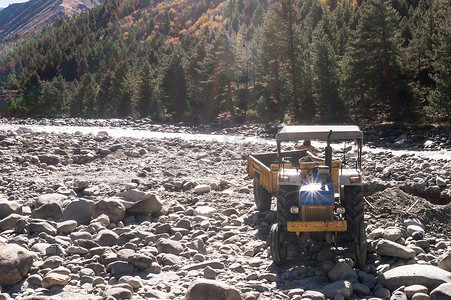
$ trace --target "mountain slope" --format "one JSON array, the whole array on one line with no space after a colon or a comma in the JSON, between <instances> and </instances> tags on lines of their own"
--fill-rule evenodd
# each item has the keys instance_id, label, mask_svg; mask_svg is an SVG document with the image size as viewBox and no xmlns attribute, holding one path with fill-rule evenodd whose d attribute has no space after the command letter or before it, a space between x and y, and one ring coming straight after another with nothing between
<instances>
[{"instance_id":1,"label":"mountain slope","mask_svg":"<svg viewBox=\"0 0 451 300\"><path fill-rule=\"evenodd\" d=\"M56 18L63 17L69 17L82 11L84 11L101 4L105 0L32 0L28 2L13 4L0 11L0 39L11 37L15 35L23 35L35 29L40 28L53 22Z\"/></svg>"}]
</instances>

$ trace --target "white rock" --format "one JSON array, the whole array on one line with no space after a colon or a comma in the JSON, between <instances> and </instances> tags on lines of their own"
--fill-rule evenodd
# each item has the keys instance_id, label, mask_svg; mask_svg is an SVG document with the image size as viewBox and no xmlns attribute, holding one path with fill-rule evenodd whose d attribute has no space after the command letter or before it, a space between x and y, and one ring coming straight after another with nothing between
<instances>
[{"instance_id":1,"label":"white rock","mask_svg":"<svg viewBox=\"0 0 451 300\"><path fill-rule=\"evenodd\" d=\"M216 209L212 207L208 206L200 206L195 208L194 215L199 216L201 216L212 217L212 216L216 211Z\"/></svg>"},{"instance_id":2,"label":"white rock","mask_svg":"<svg viewBox=\"0 0 451 300\"><path fill-rule=\"evenodd\" d=\"M198 185L194 188L194 192L198 194L207 193L211 191L211 186L209 185Z\"/></svg>"}]
</instances>

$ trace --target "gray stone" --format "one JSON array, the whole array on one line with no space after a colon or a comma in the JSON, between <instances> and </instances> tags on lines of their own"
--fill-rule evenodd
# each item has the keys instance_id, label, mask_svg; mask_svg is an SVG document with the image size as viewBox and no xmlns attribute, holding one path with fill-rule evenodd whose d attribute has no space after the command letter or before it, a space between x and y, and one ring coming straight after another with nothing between
<instances>
[{"instance_id":1,"label":"gray stone","mask_svg":"<svg viewBox=\"0 0 451 300\"><path fill-rule=\"evenodd\" d=\"M409 225L407 228L407 233L410 237L415 232L421 232L423 236L425 235L425 231L422 226L416 225Z\"/></svg>"},{"instance_id":2,"label":"gray stone","mask_svg":"<svg viewBox=\"0 0 451 300\"><path fill-rule=\"evenodd\" d=\"M31 274L27 279L28 284L33 286L36 287L40 287L41 285L42 279L41 275L37 274Z\"/></svg>"},{"instance_id":3,"label":"gray stone","mask_svg":"<svg viewBox=\"0 0 451 300\"><path fill-rule=\"evenodd\" d=\"M108 297L113 297L113 299L128 299L132 298L133 294L129 289L122 287L111 287L104 292L104 295L105 299L112 299Z\"/></svg>"},{"instance_id":4,"label":"gray stone","mask_svg":"<svg viewBox=\"0 0 451 300\"><path fill-rule=\"evenodd\" d=\"M401 291L395 291L392 295L390 299L391 300L408 300L406 294Z\"/></svg>"},{"instance_id":5,"label":"gray stone","mask_svg":"<svg viewBox=\"0 0 451 300\"><path fill-rule=\"evenodd\" d=\"M447 271L451 272L451 251L449 251L441 255L437 258L437 261L438 267Z\"/></svg>"},{"instance_id":6,"label":"gray stone","mask_svg":"<svg viewBox=\"0 0 451 300\"><path fill-rule=\"evenodd\" d=\"M204 274L204 278L209 279L215 279L218 273L216 270L208 266L204 269L203 274Z\"/></svg>"},{"instance_id":7,"label":"gray stone","mask_svg":"<svg viewBox=\"0 0 451 300\"><path fill-rule=\"evenodd\" d=\"M401 229L397 227L389 227L385 229L383 233L383 238L391 241L395 241L402 237L403 235Z\"/></svg>"},{"instance_id":8,"label":"gray stone","mask_svg":"<svg viewBox=\"0 0 451 300\"><path fill-rule=\"evenodd\" d=\"M325 300L325 295L322 293L318 291L310 290L308 290L304 292L302 296L302 299L321 300Z\"/></svg>"},{"instance_id":9,"label":"gray stone","mask_svg":"<svg viewBox=\"0 0 451 300\"><path fill-rule=\"evenodd\" d=\"M63 215L63 211L60 203L54 202L49 202L51 203L46 203L41 205L37 208L34 209L32 213L32 217L41 219L52 218L57 219L61 219Z\"/></svg>"},{"instance_id":10,"label":"gray stone","mask_svg":"<svg viewBox=\"0 0 451 300\"><path fill-rule=\"evenodd\" d=\"M3 219L8 216L14 213L20 214L22 210L21 211L21 206L18 202L14 201L9 201L6 199L2 197L0 197L0 219Z\"/></svg>"},{"instance_id":11,"label":"gray stone","mask_svg":"<svg viewBox=\"0 0 451 300\"><path fill-rule=\"evenodd\" d=\"M41 287L49 289L55 286L63 286L67 285L70 279L69 275L65 275L57 273L50 272L45 275L41 282Z\"/></svg>"},{"instance_id":12,"label":"gray stone","mask_svg":"<svg viewBox=\"0 0 451 300\"><path fill-rule=\"evenodd\" d=\"M203 279L199 279L191 283L189 287L185 296L185 300L209 300L213 299L218 300L240 300L242 299L238 290L222 282L214 280Z\"/></svg>"},{"instance_id":13,"label":"gray stone","mask_svg":"<svg viewBox=\"0 0 451 300\"><path fill-rule=\"evenodd\" d=\"M353 292L353 285L348 281L340 280L342 281L337 281L327 285L323 287L323 291L326 298L328 298L332 299L337 294L341 294L345 299L349 299L351 295Z\"/></svg>"},{"instance_id":14,"label":"gray stone","mask_svg":"<svg viewBox=\"0 0 451 300\"><path fill-rule=\"evenodd\" d=\"M137 268L141 269L145 269L151 266L153 262L156 262L156 258L151 255L146 255L138 253L136 253L127 257L127 261Z\"/></svg>"},{"instance_id":15,"label":"gray stone","mask_svg":"<svg viewBox=\"0 0 451 300\"><path fill-rule=\"evenodd\" d=\"M16 283L22 280L29 271L33 263L35 256L32 252L22 247L15 244L9 244L5 245L0 245L0 286L8 286Z\"/></svg>"},{"instance_id":16,"label":"gray stone","mask_svg":"<svg viewBox=\"0 0 451 300\"><path fill-rule=\"evenodd\" d=\"M78 224L77 225L77 221L73 220L66 220L68 221L64 221L57 224L57 231L65 234L72 233L76 228Z\"/></svg>"},{"instance_id":17,"label":"gray stone","mask_svg":"<svg viewBox=\"0 0 451 300\"><path fill-rule=\"evenodd\" d=\"M182 219L176 224L176 228L183 228L189 230L191 229L191 224L190 220L186 219Z\"/></svg>"},{"instance_id":18,"label":"gray stone","mask_svg":"<svg viewBox=\"0 0 451 300\"><path fill-rule=\"evenodd\" d=\"M189 271L195 270L202 269L206 267L210 267L214 269L224 269L225 267L223 263L221 261L217 260L209 260L211 261L206 261L194 264L189 265L182 268L182 270Z\"/></svg>"},{"instance_id":19,"label":"gray stone","mask_svg":"<svg viewBox=\"0 0 451 300\"><path fill-rule=\"evenodd\" d=\"M55 203L55 202L61 205L63 202L63 201L67 199L67 196L57 193L51 193L49 194L45 194L38 197L35 203L35 208L38 208L44 204Z\"/></svg>"},{"instance_id":20,"label":"gray stone","mask_svg":"<svg viewBox=\"0 0 451 300\"><path fill-rule=\"evenodd\" d=\"M49 223L43 220L39 220L35 219L37 220L32 220L28 226L28 230L33 233L39 233L44 232L48 234L53 236L57 234L57 231L55 227L54 227Z\"/></svg>"},{"instance_id":21,"label":"gray stone","mask_svg":"<svg viewBox=\"0 0 451 300\"><path fill-rule=\"evenodd\" d=\"M370 295L371 291L369 287L366 285L358 282L354 282L352 285L353 290L354 294L361 296L366 296Z\"/></svg>"},{"instance_id":22,"label":"gray stone","mask_svg":"<svg viewBox=\"0 0 451 300\"><path fill-rule=\"evenodd\" d=\"M158 211L162 208L162 204L158 196L152 193L147 192L143 192L135 189L131 189L118 194L117 195L118 197L122 197L125 201L122 202L126 209L127 214L136 215L146 215L151 214Z\"/></svg>"},{"instance_id":23,"label":"gray stone","mask_svg":"<svg viewBox=\"0 0 451 300\"><path fill-rule=\"evenodd\" d=\"M116 262L112 262L107 266L106 271L111 273L113 275L127 275L133 272L133 265L125 261L114 261Z\"/></svg>"},{"instance_id":24,"label":"gray stone","mask_svg":"<svg viewBox=\"0 0 451 300\"><path fill-rule=\"evenodd\" d=\"M181 258L179 256L172 254L168 253L164 253L161 257L161 263L159 263L163 266L167 266L180 265L182 262Z\"/></svg>"},{"instance_id":25,"label":"gray stone","mask_svg":"<svg viewBox=\"0 0 451 300\"><path fill-rule=\"evenodd\" d=\"M55 166L59 164L60 163L60 159L59 156L50 154L46 154L42 155L39 155L38 157L40 162L43 163L48 164L46 165L51 165Z\"/></svg>"},{"instance_id":26,"label":"gray stone","mask_svg":"<svg viewBox=\"0 0 451 300\"><path fill-rule=\"evenodd\" d=\"M413 295L411 299L414 300L429 300L431 299L429 295L425 293L417 293Z\"/></svg>"},{"instance_id":27,"label":"gray stone","mask_svg":"<svg viewBox=\"0 0 451 300\"><path fill-rule=\"evenodd\" d=\"M354 270L352 268L349 264L343 261L336 263L335 266L328 272L328 276L331 281L336 282L334 281L345 280L350 280L357 279L358 277Z\"/></svg>"},{"instance_id":28,"label":"gray stone","mask_svg":"<svg viewBox=\"0 0 451 300\"><path fill-rule=\"evenodd\" d=\"M414 258L415 256L415 251L412 249L392 241L383 239L378 242L376 246L376 253L380 255L382 255L401 258L406 259Z\"/></svg>"},{"instance_id":29,"label":"gray stone","mask_svg":"<svg viewBox=\"0 0 451 300\"><path fill-rule=\"evenodd\" d=\"M89 224L91 220L91 209L94 203L93 201L85 199L72 200L69 205L64 209L62 221L72 220L76 221L78 225L84 224L85 225Z\"/></svg>"},{"instance_id":30,"label":"gray stone","mask_svg":"<svg viewBox=\"0 0 451 300\"><path fill-rule=\"evenodd\" d=\"M128 284L129 285L135 289L138 289L143 286L142 280L138 276L134 276L126 275L124 276L122 276L118 281L119 284L124 283Z\"/></svg>"},{"instance_id":31,"label":"gray stone","mask_svg":"<svg viewBox=\"0 0 451 300\"><path fill-rule=\"evenodd\" d=\"M382 299L390 299L391 294L389 290L385 288L381 287L377 288L376 288L373 293L374 297Z\"/></svg>"},{"instance_id":32,"label":"gray stone","mask_svg":"<svg viewBox=\"0 0 451 300\"><path fill-rule=\"evenodd\" d=\"M9 215L0 221L0 231L3 231L13 229L18 222L19 220L23 220L25 218L22 216L14 213Z\"/></svg>"},{"instance_id":33,"label":"gray stone","mask_svg":"<svg viewBox=\"0 0 451 300\"><path fill-rule=\"evenodd\" d=\"M110 247L116 245L119 238L119 237L116 233L111 230L107 229L104 229L99 232L94 240L94 242L101 246L106 246ZM93 248L97 246L94 246L90 248Z\"/></svg>"},{"instance_id":34,"label":"gray stone","mask_svg":"<svg viewBox=\"0 0 451 300\"><path fill-rule=\"evenodd\" d=\"M63 258L59 256L49 256L51 257L46 258L41 267L42 268L49 268L53 269L57 268L62 265L63 261Z\"/></svg>"},{"instance_id":35,"label":"gray stone","mask_svg":"<svg viewBox=\"0 0 451 300\"><path fill-rule=\"evenodd\" d=\"M441 177L437 176L436 178L436 182L437 186L442 187L446 187L447 185L447 181Z\"/></svg>"},{"instance_id":36,"label":"gray stone","mask_svg":"<svg viewBox=\"0 0 451 300\"><path fill-rule=\"evenodd\" d=\"M103 199L95 202L91 209L92 217L95 218L105 213L110 219L112 223L116 223L121 220L125 217L126 209L124 205L122 204L122 200L118 198L110 198L106 199Z\"/></svg>"},{"instance_id":37,"label":"gray stone","mask_svg":"<svg viewBox=\"0 0 451 300\"><path fill-rule=\"evenodd\" d=\"M447 283L451 282L451 272L446 271L437 267L429 265L421 265L418 264L414 265L407 265L394 268L386 272L377 278L382 284L392 291L403 285L405 286L416 285L421 285L426 286L430 291L443 283Z\"/></svg>"},{"instance_id":38,"label":"gray stone","mask_svg":"<svg viewBox=\"0 0 451 300\"><path fill-rule=\"evenodd\" d=\"M178 255L182 252L183 252L183 247L181 243L173 240L167 239L162 239L164 238L157 240L156 246L160 254L161 253L169 253L173 254Z\"/></svg>"},{"instance_id":39,"label":"gray stone","mask_svg":"<svg viewBox=\"0 0 451 300\"><path fill-rule=\"evenodd\" d=\"M451 298L451 282L447 282L449 283L444 283L438 286L438 287L431 291L430 296L431 300L450 300Z\"/></svg>"},{"instance_id":40,"label":"gray stone","mask_svg":"<svg viewBox=\"0 0 451 300\"><path fill-rule=\"evenodd\" d=\"M412 298L414 294L419 293L423 293L427 294L428 292L428 288L422 285L413 285L409 286L408 285L405 289L404 287L404 292L410 300Z\"/></svg>"}]
</instances>

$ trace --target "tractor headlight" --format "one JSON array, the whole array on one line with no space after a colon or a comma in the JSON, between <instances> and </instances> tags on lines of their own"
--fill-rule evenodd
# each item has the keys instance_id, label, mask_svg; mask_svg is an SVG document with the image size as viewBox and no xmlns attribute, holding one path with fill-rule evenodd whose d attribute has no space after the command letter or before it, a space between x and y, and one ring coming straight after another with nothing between
<instances>
[{"instance_id":1,"label":"tractor headlight","mask_svg":"<svg viewBox=\"0 0 451 300\"><path fill-rule=\"evenodd\" d=\"M343 207L337 207L336 211L337 211L338 214L344 214L345 212L345 208Z\"/></svg>"},{"instance_id":2,"label":"tractor headlight","mask_svg":"<svg viewBox=\"0 0 451 300\"><path fill-rule=\"evenodd\" d=\"M290 213L293 214L298 214L299 212L299 207L293 206L290 208Z\"/></svg>"}]
</instances>

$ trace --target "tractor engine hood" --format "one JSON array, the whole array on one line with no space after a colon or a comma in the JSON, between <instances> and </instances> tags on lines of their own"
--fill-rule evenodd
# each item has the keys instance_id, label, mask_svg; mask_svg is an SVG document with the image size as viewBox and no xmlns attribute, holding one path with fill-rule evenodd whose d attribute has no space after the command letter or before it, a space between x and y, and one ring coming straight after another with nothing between
<instances>
[{"instance_id":1,"label":"tractor engine hood","mask_svg":"<svg viewBox=\"0 0 451 300\"><path fill-rule=\"evenodd\" d=\"M300 195L299 197L301 206L334 206L334 195L333 184L327 184L322 186L321 183L314 182L304 185L302 185L300 189Z\"/></svg>"}]
</instances>

